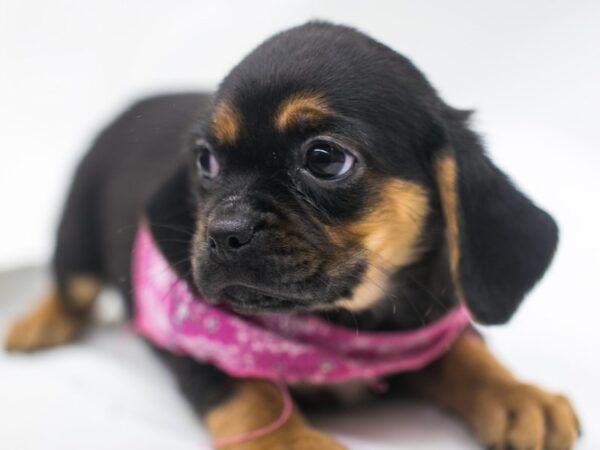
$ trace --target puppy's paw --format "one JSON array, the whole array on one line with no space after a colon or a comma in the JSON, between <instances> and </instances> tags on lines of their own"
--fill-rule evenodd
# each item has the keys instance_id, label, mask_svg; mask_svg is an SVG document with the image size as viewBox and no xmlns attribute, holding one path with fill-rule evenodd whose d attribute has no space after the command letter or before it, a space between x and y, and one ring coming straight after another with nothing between
<instances>
[{"instance_id":1,"label":"puppy's paw","mask_svg":"<svg viewBox=\"0 0 600 450\"><path fill-rule=\"evenodd\" d=\"M309 427L307 427L294 435L286 442L282 442L280 448L282 450L292 449L293 450L315 450L319 449L328 450L345 450L345 447L344 447L335 441L329 436L319 431Z\"/></svg>"},{"instance_id":2,"label":"puppy's paw","mask_svg":"<svg viewBox=\"0 0 600 450\"><path fill-rule=\"evenodd\" d=\"M339 444L326 434L319 431L308 426L303 427L285 432L278 432L250 441L230 446L218 447L221 450L346 450L346 448Z\"/></svg>"},{"instance_id":3,"label":"puppy's paw","mask_svg":"<svg viewBox=\"0 0 600 450\"><path fill-rule=\"evenodd\" d=\"M473 392L471 411L467 418L475 432L490 450L567 450L572 449L580 433L579 422L570 401L563 396L551 394L534 386L518 383L501 382L496 384L490 383L483 386L472 386Z\"/></svg>"},{"instance_id":4,"label":"puppy's paw","mask_svg":"<svg viewBox=\"0 0 600 450\"><path fill-rule=\"evenodd\" d=\"M63 308L55 294L50 294L33 310L13 324L7 334L5 341L5 347L7 351L16 352L29 352L70 342L76 338L85 320L84 316L68 312Z\"/></svg>"}]
</instances>

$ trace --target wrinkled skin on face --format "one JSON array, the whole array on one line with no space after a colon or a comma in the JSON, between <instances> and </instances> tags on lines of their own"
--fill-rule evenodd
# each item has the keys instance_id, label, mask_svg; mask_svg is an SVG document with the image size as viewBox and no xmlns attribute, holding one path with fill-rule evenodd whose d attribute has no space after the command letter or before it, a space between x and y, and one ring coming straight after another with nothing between
<instances>
[{"instance_id":1,"label":"wrinkled skin on face","mask_svg":"<svg viewBox=\"0 0 600 450\"><path fill-rule=\"evenodd\" d=\"M267 311L332 308L341 305L350 309L366 309L388 292L390 276L415 261L428 245L423 239L430 214L431 185L421 162L431 130L419 105L418 92L429 87L418 71L405 59L373 40L349 47L337 45L336 39L327 39L318 46L305 37L300 45L291 33L278 39L276 47L269 40L240 63L224 81L217 95L211 120L192 136L192 159L198 162L194 185L198 204L192 263L195 283L202 294L212 301L224 302L241 311ZM347 170L340 176L325 177L311 166L312 158L326 171L330 155L314 152L334 148L336 168L345 165ZM239 232L248 242L233 249L227 242L228 237L239 243ZM311 38L321 40L324 30Z\"/></svg>"}]
</instances>

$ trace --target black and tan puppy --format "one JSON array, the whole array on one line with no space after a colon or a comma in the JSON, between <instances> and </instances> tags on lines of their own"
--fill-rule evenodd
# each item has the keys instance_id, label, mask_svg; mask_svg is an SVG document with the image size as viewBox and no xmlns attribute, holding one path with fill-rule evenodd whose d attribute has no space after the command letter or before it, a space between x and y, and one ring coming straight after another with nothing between
<instances>
[{"instance_id":1,"label":"black and tan puppy","mask_svg":"<svg viewBox=\"0 0 600 450\"><path fill-rule=\"evenodd\" d=\"M158 244L178 274L207 298L228 304L240 313L280 312L325 314L336 323L367 330L411 329L438 318L450 307L462 301L481 324L505 323L549 265L557 244L557 228L551 217L527 199L485 155L480 139L468 126L469 113L448 107L409 60L353 29L322 23L311 23L277 35L256 49L228 74L216 94L180 94L148 99L132 107L102 133L79 167L60 226L54 263L55 287L40 307L13 327L5 344L12 351L28 351L64 343L76 337L100 288L105 284L116 285L131 306L130 261L134 234L141 220L147 221ZM424 370L388 380L391 384L402 383L464 418L484 444L498 449L571 449L578 435L578 422L568 400L518 381L487 351L483 341L463 336L442 358ZM274 387L265 381L232 379L209 365L159 351L174 371L184 393L215 437L236 435L271 422L279 413L281 399ZM308 425L297 408L285 426L269 435L229 449L340 449L340 445Z\"/></svg>"}]
</instances>

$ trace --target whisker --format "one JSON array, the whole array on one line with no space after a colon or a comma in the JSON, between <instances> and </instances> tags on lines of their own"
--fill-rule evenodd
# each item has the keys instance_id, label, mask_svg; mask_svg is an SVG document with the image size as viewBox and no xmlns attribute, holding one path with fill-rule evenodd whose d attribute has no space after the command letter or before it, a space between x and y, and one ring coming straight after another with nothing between
<instances>
[{"instance_id":1,"label":"whisker","mask_svg":"<svg viewBox=\"0 0 600 450\"><path fill-rule=\"evenodd\" d=\"M191 244L191 240L181 239L162 239L161 238L160 243L174 243Z\"/></svg>"},{"instance_id":2,"label":"whisker","mask_svg":"<svg viewBox=\"0 0 600 450\"><path fill-rule=\"evenodd\" d=\"M189 236L194 236L194 232L182 227L180 227L170 224L162 224L153 222L151 225L152 227L156 227L165 229L178 232L187 234Z\"/></svg>"}]
</instances>

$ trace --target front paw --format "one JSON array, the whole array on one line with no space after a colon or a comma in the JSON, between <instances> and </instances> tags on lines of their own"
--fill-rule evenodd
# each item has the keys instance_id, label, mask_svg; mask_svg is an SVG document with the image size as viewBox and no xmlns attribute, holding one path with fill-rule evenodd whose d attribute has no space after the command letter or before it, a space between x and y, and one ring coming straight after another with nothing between
<instances>
[{"instance_id":1,"label":"front paw","mask_svg":"<svg viewBox=\"0 0 600 450\"><path fill-rule=\"evenodd\" d=\"M74 340L83 326L85 320L83 316L67 312L62 306L55 295L51 294L26 315L11 326L5 338L5 350L12 352L30 352L63 344Z\"/></svg>"},{"instance_id":2,"label":"front paw","mask_svg":"<svg viewBox=\"0 0 600 450\"><path fill-rule=\"evenodd\" d=\"M310 426L297 408L292 404L291 414L287 419L284 424L264 435L250 440L234 444L227 444L273 423L282 414L286 404L287 394L284 388L271 382L253 379L242 379L237 381L237 386L229 400L214 408L205 416L205 423L208 429L216 439L215 446L220 449L229 450L344 450L344 448L330 437Z\"/></svg>"},{"instance_id":3,"label":"front paw","mask_svg":"<svg viewBox=\"0 0 600 450\"><path fill-rule=\"evenodd\" d=\"M238 444L219 447L216 447L220 450L346 450L346 448L339 444L326 434L307 426L290 430L281 430L260 438Z\"/></svg>"},{"instance_id":4,"label":"front paw","mask_svg":"<svg viewBox=\"0 0 600 450\"><path fill-rule=\"evenodd\" d=\"M470 398L471 402L467 419L477 435L492 450L569 450L573 447L580 433L579 421L570 402L566 397L549 393L534 386L513 382L505 382L489 383L483 385L471 387L472 391Z\"/></svg>"},{"instance_id":5,"label":"front paw","mask_svg":"<svg viewBox=\"0 0 600 450\"><path fill-rule=\"evenodd\" d=\"M276 448L279 450L345 450L346 448L339 444L326 434L307 426L306 428L289 437L284 439L284 442L279 443L277 447L268 447L271 448Z\"/></svg>"}]
</instances>

